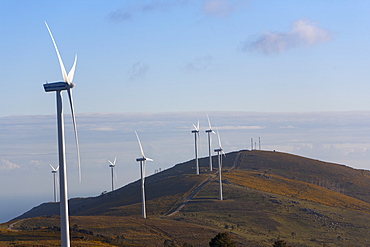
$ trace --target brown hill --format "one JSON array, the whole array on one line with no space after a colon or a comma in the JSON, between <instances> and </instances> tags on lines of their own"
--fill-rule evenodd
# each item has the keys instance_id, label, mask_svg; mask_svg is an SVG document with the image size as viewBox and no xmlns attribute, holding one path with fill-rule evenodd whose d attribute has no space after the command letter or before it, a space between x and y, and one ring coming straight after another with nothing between
<instances>
[{"instance_id":1,"label":"brown hill","mask_svg":"<svg viewBox=\"0 0 370 247\"><path fill-rule=\"evenodd\" d=\"M240 246L271 246L276 239L284 239L293 246L367 246L367 239L370 223L370 196L368 190L370 184L369 171L355 169L342 165L334 164L283 153L253 150L228 153L223 159L223 175L224 201L218 201L218 184L215 173L209 173L206 158L200 160L201 176L194 175L194 160L183 163L146 178L147 209L148 220L141 219L140 185L139 180L115 191L96 197L70 199L71 222L78 220L78 226L84 230L94 232L95 236L104 236L106 242L112 243L116 246L135 246L128 243L134 243L149 246L155 246L168 240L176 246L181 246L186 243L196 246L206 246L210 238L222 231L230 231ZM40 216L58 215L59 210L58 203L45 203L21 215L18 219ZM35 218L18 223L16 227L26 229L30 225L58 225L55 217L44 217L35 224ZM142 227L149 230L153 236L145 238ZM98 227L91 223L95 220L102 222ZM115 224L114 222L132 222L127 224ZM149 239L156 239L152 244ZM120 234L125 237L116 238ZM185 231L180 229L194 229Z\"/></svg>"}]
</instances>

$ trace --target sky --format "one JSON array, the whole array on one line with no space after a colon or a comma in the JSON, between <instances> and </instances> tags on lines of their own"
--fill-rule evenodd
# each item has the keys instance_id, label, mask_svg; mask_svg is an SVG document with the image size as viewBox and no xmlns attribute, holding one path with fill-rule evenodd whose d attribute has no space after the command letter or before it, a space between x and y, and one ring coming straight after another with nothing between
<instances>
[{"instance_id":1,"label":"sky","mask_svg":"<svg viewBox=\"0 0 370 247\"><path fill-rule=\"evenodd\" d=\"M250 148L250 139L261 137L263 149L287 152L364 169L370 169L369 157L370 96L370 75L368 71L370 64L370 17L367 12L370 6L369 1L223 0L165 0L105 1L99 0L50 2L52 1L1 0L0 15L2 19L0 47L1 82L0 101L0 188L10 188L0 192L0 222L8 220L41 203L52 199L50 164L56 165L56 144L55 93L44 93L42 84L63 79L52 41L45 25L45 20L51 29L67 70L71 68L75 55L78 55L73 92L75 109L80 139L83 181L80 185L77 180L75 150L67 96L64 92L68 168L70 172L70 197L97 195L110 188L109 178L101 178L102 170L109 176L108 160L117 156L117 182L120 187L140 177L135 158L139 155L134 130L138 131L147 155L155 160L148 169L149 174L160 168L164 169L193 158L193 137L190 132L192 125L200 119L202 131L207 124L206 112L218 127L226 152ZM201 155L206 156L206 136L201 137Z\"/></svg>"}]
</instances>

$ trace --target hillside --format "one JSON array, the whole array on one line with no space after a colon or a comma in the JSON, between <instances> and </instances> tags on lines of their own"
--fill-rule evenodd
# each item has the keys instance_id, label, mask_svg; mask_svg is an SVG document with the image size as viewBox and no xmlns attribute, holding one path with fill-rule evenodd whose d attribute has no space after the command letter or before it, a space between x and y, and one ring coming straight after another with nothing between
<instances>
[{"instance_id":1,"label":"hillside","mask_svg":"<svg viewBox=\"0 0 370 247\"><path fill-rule=\"evenodd\" d=\"M219 232L230 231L240 246L271 246L276 239L283 239L293 246L320 246L324 243L328 246L368 246L366 237L370 229L370 195L368 191L370 184L370 172L284 153L252 150L228 153L223 159L223 177L224 201L218 201L218 184L215 173L208 172L207 158L200 159L201 175L194 175L194 159L146 178L147 210L148 219L141 219L140 180L132 183L117 190L100 196L88 198L76 198L70 200L71 226L75 224L84 231L92 232L96 241L122 246L161 246L166 241L170 241L176 246L181 246L186 243L196 246L207 246L208 241ZM58 217L59 203L44 203L20 216L15 220L30 218L16 224L14 229L32 230L37 226L37 231L43 230L50 234L59 234L54 230L58 225ZM0 232L0 247L3 240L4 233ZM86 235L79 238L86 239Z\"/></svg>"},{"instance_id":2,"label":"hillside","mask_svg":"<svg viewBox=\"0 0 370 247\"><path fill-rule=\"evenodd\" d=\"M253 171L257 171L263 174L274 174L289 179L305 182L329 189L370 203L370 192L368 189L370 185L370 171L364 170L354 169L344 165L324 162L317 160L311 159L289 154L277 152L259 151L254 151L250 152L242 152L237 161L238 163L237 170Z\"/></svg>"}]
</instances>

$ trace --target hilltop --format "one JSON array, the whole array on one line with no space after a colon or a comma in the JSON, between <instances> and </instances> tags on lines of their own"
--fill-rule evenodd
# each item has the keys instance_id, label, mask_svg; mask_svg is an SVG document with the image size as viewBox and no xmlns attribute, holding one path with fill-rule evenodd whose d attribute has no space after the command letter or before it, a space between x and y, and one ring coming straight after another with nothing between
<instances>
[{"instance_id":1,"label":"hilltop","mask_svg":"<svg viewBox=\"0 0 370 247\"><path fill-rule=\"evenodd\" d=\"M201 175L195 175L193 160L176 165L171 168L146 178L147 212L149 219L141 219L140 181L134 182L112 192L95 197L85 198L74 198L69 201L71 218L71 225L94 233L95 238L103 238L98 241L113 244L117 246L133 246L138 245L159 246L168 240L176 246L181 246L186 243L196 246L206 246L209 240L219 232L230 231L234 239L242 246L272 246L273 240L282 239L295 246L318 246L325 243L329 246L367 246L366 238L368 234L370 222L370 172L351 168L347 166L330 163L279 152L242 150L237 152L228 153L223 159L223 175L224 201L218 201L218 182L214 173L209 172L207 158L200 159ZM13 220L27 219L16 224L15 228L29 230L37 226L46 231L58 226L58 219L59 203L43 203ZM217 164L214 156L214 166ZM0 241L3 235L0 231Z\"/></svg>"}]
</instances>

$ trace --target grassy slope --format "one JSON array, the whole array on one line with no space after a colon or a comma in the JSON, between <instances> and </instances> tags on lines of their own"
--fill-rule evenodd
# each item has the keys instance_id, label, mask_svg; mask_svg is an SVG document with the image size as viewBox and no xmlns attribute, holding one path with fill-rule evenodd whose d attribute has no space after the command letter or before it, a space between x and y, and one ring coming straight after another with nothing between
<instances>
[{"instance_id":1,"label":"grassy slope","mask_svg":"<svg viewBox=\"0 0 370 247\"><path fill-rule=\"evenodd\" d=\"M165 240L171 240L180 247L184 243L189 243L195 246L206 246L209 239L221 231L233 231L233 238L244 246L271 246L276 239L284 239L295 246L320 246L325 243L329 246L367 246L366 237L369 233L370 217L369 195L365 189L369 185L368 172L282 153L261 151L244 151L228 154L224 160L224 201L218 201L218 184L216 179L206 185L184 209L172 217L160 217L174 205L196 185L205 179L208 175L194 176L194 161L187 162L147 178L146 183L148 200L147 205L149 219L143 220L139 217L141 210L139 182L135 182L114 192L99 197L84 199L74 199L70 201L74 215L96 215L94 216L71 216L71 226L77 224L79 228L94 232L95 241L104 242L96 235L102 235L106 241L117 246L162 246ZM33 218L22 222L22 226L32 225L41 226L58 225L58 221L52 216L35 222ZM33 212L48 210L58 204L46 204L36 208ZM207 159L201 159L202 173L207 172ZM6 235L0 235L1 241ZM58 237L58 231L53 233ZM337 192L344 192L346 196Z\"/></svg>"},{"instance_id":2,"label":"grassy slope","mask_svg":"<svg viewBox=\"0 0 370 247\"><path fill-rule=\"evenodd\" d=\"M284 153L263 151L253 150L255 151L243 151L241 155L237 169L242 170L262 172L262 174L269 175L273 174L290 179L311 183L335 191L340 192L344 194L370 203L370 191L367 189L370 188L370 171L354 169L347 166L324 162Z\"/></svg>"}]
</instances>

